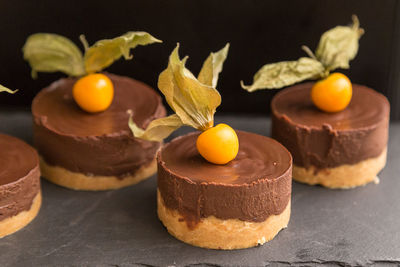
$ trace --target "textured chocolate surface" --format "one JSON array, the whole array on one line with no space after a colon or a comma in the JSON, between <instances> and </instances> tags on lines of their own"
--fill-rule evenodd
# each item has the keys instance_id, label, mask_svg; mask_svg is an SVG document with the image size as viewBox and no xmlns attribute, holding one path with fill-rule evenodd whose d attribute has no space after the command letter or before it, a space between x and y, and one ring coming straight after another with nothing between
<instances>
[{"instance_id":1,"label":"textured chocolate surface","mask_svg":"<svg viewBox=\"0 0 400 267\"><path fill-rule=\"evenodd\" d=\"M335 113L328 113L321 111L314 106L310 97L310 91L313 83L304 83L283 90L276 95L271 103L272 115L272 137L278 140L292 153L295 165L306 167L314 166L319 169L335 167L345 164L354 164L366 159L379 156L387 145L390 105L386 98L372 89L359 85L353 84L353 96L349 105L345 110Z\"/></svg>"},{"instance_id":2,"label":"textured chocolate surface","mask_svg":"<svg viewBox=\"0 0 400 267\"><path fill-rule=\"evenodd\" d=\"M38 156L35 150L30 146L24 142L14 137L2 134L0 134L0 216L0 220L17 215L19 212L30 209L33 200L40 190L40 177Z\"/></svg>"},{"instance_id":3,"label":"textured chocolate surface","mask_svg":"<svg viewBox=\"0 0 400 267\"><path fill-rule=\"evenodd\" d=\"M178 210L183 216L188 225L192 226L203 217L214 216L221 219L236 219L259 222L263 221L273 214L280 214L285 208L291 196L291 181L292 159L290 153L280 144L274 140L263 136L246 132L238 131L239 145L239 152L237 158L225 165L217 165L207 162L198 152L195 145L199 133L194 133L177 138L164 146L157 156L158 164L158 187L165 203L168 208Z\"/></svg>"},{"instance_id":4,"label":"textured chocolate surface","mask_svg":"<svg viewBox=\"0 0 400 267\"><path fill-rule=\"evenodd\" d=\"M32 106L32 111L34 119L34 142L40 154L49 164L63 167L71 171L88 174L112 176L123 176L134 172L142 166L152 161L160 144L155 142L149 142L134 138L128 126L128 109L133 111L133 119L140 127L145 128L153 119L165 116L166 112L161 102L161 98L153 89L138 81L125 77L107 74L114 84L115 94L111 106L104 112L93 114L88 113L82 110L77 106L72 97L72 86L76 80L71 78L58 80L43 90L35 97Z\"/></svg>"}]
</instances>

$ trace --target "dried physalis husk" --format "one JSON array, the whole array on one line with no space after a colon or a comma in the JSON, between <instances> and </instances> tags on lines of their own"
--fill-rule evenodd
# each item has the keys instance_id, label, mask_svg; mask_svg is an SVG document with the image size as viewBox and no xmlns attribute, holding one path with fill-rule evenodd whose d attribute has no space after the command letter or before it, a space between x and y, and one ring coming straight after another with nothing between
<instances>
[{"instance_id":1,"label":"dried physalis husk","mask_svg":"<svg viewBox=\"0 0 400 267\"><path fill-rule=\"evenodd\" d=\"M129 122L129 126L133 133L135 137L150 141L156 141L158 142L164 139L177 129L184 125L181 120L177 114L173 114L167 117L162 118L158 119L152 121L145 130L141 129L134 123L132 118L132 114L130 114Z\"/></svg>"},{"instance_id":2,"label":"dried physalis husk","mask_svg":"<svg viewBox=\"0 0 400 267\"><path fill-rule=\"evenodd\" d=\"M355 58L358 51L358 43L359 39L363 33L363 29L359 28L359 22L356 16L353 14L353 24L349 26L338 26L326 32L322 35L316 51L314 55L309 48L303 47L310 57L303 57L296 61L288 61L269 64L263 66L256 74L253 80L253 84L247 86L241 81L242 88L250 92L261 89L276 89L291 85L305 80L322 78L328 76L329 72L337 68L349 68L349 61Z\"/></svg>"},{"instance_id":3,"label":"dried physalis husk","mask_svg":"<svg viewBox=\"0 0 400 267\"><path fill-rule=\"evenodd\" d=\"M43 33L39 33L29 36L23 48L24 59L28 61L32 69L32 76L36 78L37 72L55 72L60 71L70 76L82 76L94 72L100 71L107 67L122 56L126 59L131 59L130 50L139 45L145 45L161 41L157 39L145 32L129 32L121 36L111 39L101 40L95 43L93 46L89 47L83 36L81 39L85 47L85 54L83 55L79 48L69 39L56 34Z\"/></svg>"},{"instance_id":4,"label":"dried physalis husk","mask_svg":"<svg viewBox=\"0 0 400 267\"><path fill-rule=\"evenodd\" d=\"M81 76L85 74L82 54L79 48L69 39L56 34L44 33L39 33L29 36L23 48L24 59L28 61L32 69L32 76L36 77L38 72L55 72L60 71L70 76Z\"/></svg>"},{"instance_id":5,"label":"dried physalis husk","mask_svg":"<svg viewBox=\"0 0 400 267\"><path fill-rule=\"evenodd\" d=\"M117 60L123 56L127 60L132 59L133 55L130 54L130 50L133 49L139 45L147 45L153 43L159 43L163 41L157 39L148 33L144 32L129 32L113 39L107 39L98 41L92 46L86 49L84 57L84 61L85 69L87 73L97 72L107 67Z\"/></svg>"},{"instance_id":6,"label":"dried physalis husk","mask_svg":"<svg viewBox=\"0 0 400 267\"><path fill-rule=\"evenodd\" d=\"M276 63L268 64L263 66L255 75L253 84L248 86L244 85L242 80L241 83L241 87L250 92L260 89L277 89L309 79L317 79L324 71L324 67L319 61L312 58L303 57L296 61L287 61Z\"/></svg>"},{"instance_id":7,"label":"dried physalis husk","mask_svg":"<svg viewBox=\"0 0 400 267\"><path fill-rule=\"evenodd\" d=\"M221 101L221 96L215 88L217 83L219 74L222 70L223 64L227 56L229 44L219 51L215 53L211 53L204 63L199 75L197 79L185 66L187 57L181 60L178 53L179 43L169 57L168 67L159 75L158 86L160 90L164 95L168 104L176 114L163 118L157 119L151 122L145 131L136 126L131 117L129 125L135 137L153 141L161 141L168 136L175 130L184 125L190 126L199 130L206 130L214 125L214 114Z\"/></svg>"},{"instance_id":8,"label":"dried physalis husk","mask_svg":"<svg viewBox=\"0 0 400 267\"><path fill-rule=\"evenodd\" d=\"M357 54L359 46L359 40L365 31L359 27L359 21L356 15L352 15L353 23L351 26L338 26L326 32L322 35L315 53L316 58L325 66L328 71L333 70L337 68L348 69L350 60L354 59Z\"/></svg>"},{"instance_id":9,"label":"dried physalis husk","mask_svg":"<svg viewBox=\"0 0 400 267\"><path fill-rule=\"evenodd\" d=\"M13 94L19 90L12 90L5 87L1 85L0 86L0 92L5 92Z\"/></svg>"},{"instance_id":10,"label":"dried physalis husk","mask_svg":"<svg viewBox=\"0 0 400 267\"><path fill-rule=\"evenodd\" d=\"M202 83L212 87L212 88L216 88L220 72L222 71L224 62L226 60L229 48L229 43L227 43L224 48L219 51L215 53L211 53L209 57L205 60L198 76L198 80Z\"/></svg>"}]
</instances>

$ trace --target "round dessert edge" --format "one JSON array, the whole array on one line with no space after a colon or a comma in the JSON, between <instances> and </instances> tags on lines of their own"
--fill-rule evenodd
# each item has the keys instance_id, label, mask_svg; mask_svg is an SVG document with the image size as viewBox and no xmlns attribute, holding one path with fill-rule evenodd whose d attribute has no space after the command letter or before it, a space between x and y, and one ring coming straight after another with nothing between
<instances>
[{"instance_id":1,"label":"round dessert edge","mask_svg":"<svg viewBox=\"0 0 400 267\"><path fill-rule=\"evenodd\" d=\"M187 137L188 136L193 135L197 135L200 133L195 131L187 134L186 135L178 136L174 138L169 142L160 147L157 152L156 157L159 165L160 163L163 167L176 176L184 180L189 183L195 183L188 177L180 174L169 168L161 158L161 152L174 142L178 142L178 141ZM288 154L290 159L288 163L292 164L292 157L289 151L280 143L277 140L264 136L261 137L267 138L279 145L281 149L285 150ZM228 183L220 182L210 182L213 184L218 185L231 186L233 187L238 186L242 186L243 184ZM282 177L287 176L291 168L286 168L282 173L278 175L271 179L278 179ZM261 180L266 179L264 178L259 178L249 183L243 183L245 184L249 186L250 186L254 183L255 184ZM238 132L243 132L241 131L235 131Z\"/></svg>"},{"instance_id":2,"label":"round dessert edge","mask_svg":"<svg viewBox=\"0 0 400 267\"><path fill-rule=\"evenodd\" d=\"M348 164L326 170L318 171L314 167L306 168L294 165L293 163L293 178L295 181L311 185L322 185L322 186L334 189L350 189L358 186L362 186L372 182L379 184L379 179L377 175L383 168L386 164L387 149L386 147L379 157L367 159L352 165L348 165Z\"/></svg>"},{"instance_id":3,"label":"round dessert edge","mask_svg":"<svg viewBox=\"0 0 400 267\"><path fill-rule=\"evenodd\" d=\"M237 131L240 145L238 157L226 165L216 165L209 163L203 159L195 148L195 140L198 134L192 133L174 139L168 144L162 147L157 153L158 167L158 217L171 234L182 241L197 246L218 249L235 249L251 247L267 242L273 238L279 231L287 226L290 216L291 176L292 166L292 159L290 154L281 144L270 138L241 131ZM244 168L242 164L251 164ZM272 149L266 153L267 147ZM244 169L245 173L239 171Z\"/></svg>"},{"instance_id":4,"label":"round dessert edge","mask_svg":"<svg viewBox=\"0 0 400 267\"><path fill-rule=\"evenodd\" d=\"M62 186L77 190L102 190L115 189L135 184L142 180L151 176L156 172L155 154L161 143L141 140L134 137L128 126L129 115L127 111L132 109L134 120L140 127L144 127L154 119L165 116L166 112L159 95L149 86L142 82L126 77L107 73L106 75L113 81L115 89L114 101L107 110L96 114L89 114L79 109L72 97L72 87L74 79L62 79L53 83L48 87L42 90L35 98L32 105L32 112L34 120L34 142L41 157L40 163L44 177L50 181Z\"/></svg>"},{"instance_id":5,"label":"round dessert edge","mask_svg":"<svg viewBox=\"0 0 400 267\"><path fill-rule=\"evenodd\" d=\"M220 249L224 250L243 249L261 245L272 240L281 230L287 227L290 219L291 207L291 203L290 199L282 214L269 216L264 222L249 222L236 219L221 220L213 216L206 217L201 219L194 229L190 229L182 219L183 215L176 210L169 209L165 204L159 190L157 190L157 213L160 220L167 229L169 233L179 240L195 246L211 249Z\"/></svg>"},{"instance_id":6,"label":"round dessert edge","mask_svg":"<svg viewBox=\"0 0 400 267\"><path fill-rule=\"evenodd\" d=\"M75 133L68 133L71 129L60 130L51 125L48 118L49 114L46 114L46 107L39 107L44 104L42 99L47 94L57 90L63 90L67 89L60 98L58 95L56 101L62 101L60 111L65 112L73 111L74 112L73 116L80 116L82 115L86 117L82 125L89 122L86 120L91 117L93 122L100 120L100 125L104 123L101 120L109 120L105 115L110 112L115 112L122 111L126 116L122 121L114 122L113 125L108 132L98 133L99 126L99 122L90 130L96 133L85 133L78 136L81 138L93 138L101 136L112 136L118 133L129 135L131 133L126 122L130 116L125 111L130 108L126 104L127 99L119 97L118 90L119 82L122 87L127 87L127 83L132 87L140 87L140 94L147 93L151 99L155 99L156 104L153 110L147 114L150 117L141 118L142 114L137 114L138 110L133 111L134 115L134 118L139 117L138 126L145 128L152 120L166 115L166 111L162 103L162 99L153 88L143 82L127 77L109 73L105 73L116 85L116 95L114 98L113 103L119 99L123 99L124 103L122 109L124 110L119 110L112 107L109 108L110 110L94 114L90 114L80 109L79 108L72 98L72 87L76 78L62 78L53 82L48 86L42 89L34 98L31 106L34 122L38 123L47 128L48 130L56 132L58 135L76 137ZM69 110L64 110L66 102ZM146 107L149 107L148 103L145 103ZM61 117L56 120L63 119ZM50 106L50 111L52 111Z\"/></svg>"},{"instance_id":7,"label":"round dessert edge","mask_svg":"<svg viewBox=\"0 0 400 267\"><path fill-rule=\"evenodd\" d=\"M42 196L40 190L34 198L30 209L26 211L22 211L20 212L16 215L12 217L7 218L1 221L0 222L0 238L2 238L6 236L14 233L20 230L29 224L37 215L39 213L42 201Z\"/></svg>"},{"instance_id":8,"label":"round dessert edge","mask_svg":"<svg viewBox=\"0 0 400 267\"><path fill-rule=\"evenodd\" d=\"M302 122L297 121L293 121L292 118L283 112L279 111L277 106L280 106L277 103L281 98L295 90L300 91L306 89L311 92L311 88L314 83L312 82L307 82L291 86L290 86L282 90L275 94L271 102L271 114L278 118L285 117L288 119L298 127L306 129L316 129L318 130L326 124L332 125L330 121L322 121L316 125L309 124ZM325 120L329 117L336 116L343 114L347 112L351 109L351 106L347 108L343 111L337 112L327 112L321 111L315 107L310 98L308 92L305 99L301 94L301 96L297 95L297 102L301 102L309 110L314 112L307 114L307 117L314 114L318 114L323 116ZM389 114L390 106L388 99L383 95L373 89L366 86L357 84L353 84L354 90L355 92L353 96L352 101L357 97L357 90L361 89L371 94L372 93L374 98L378 98L382 103L383 111L379 113L381 117L385 117L386 114ZM355 129L351 128L342 128L336 129L333 125L332 130L339 130L344 132L349 131L349 132L357 130L366 130L374 128L382 121L378 119L369 125L359 126ZM299 116L300 118L305 116ZM359 118L354 118L357 120Z\"/></svg>"},{"instance_id":9,"label":"round dessert edge","mask_svg":"<svg viewBox=\"0 0 400 267\"><path fill-rule=\"evenodd\" d=\"M60 186L75 190L92 191L100 191L117 189L136 184L152 176L157 170L157 162L155 158L149 163L141 167L133 174L127 175L121 178L114 176L86 175L82 173L73 172L61 167L48 164L41 156L40 159L40 166L42 174L42 177L51 182Z\"/></svg>"},{"instance_id":10,"label":"round dessert edge","mask_svg":"<svg viewBox=\"0 0 400 267\"><path fill-rule=\"evenodd\" d=\"M19 139L8 135L0 134L0 158L2 162L9 162L0 171L0 193L1 197L0 202L0 238L11 234L21 229L30 223L37 215L41 206L41 195L40 178L39 161L37 153L30 145Z\"/></svg>"},{"instance_id":11,"label":"round dessert edge","mask_svg":"<svg viewBox=\"0 0 400 267\"><path fill-rule=\"evenodd\" d=\"M349 107L343 111L336 113L324 113L313 107L309 98L309 93L312 83L305 83L286 88L277 94L272 101L271 107L272 113L272 136L288 148L294 157L293 170L293 180L312 185L319 184L329 188L351 188L375 181L377 183L377 174L382 170L386 162L390 104L385 97L372 89L364 86L354 85L355 93ZM357 114L368 114L361 118Z\"/></svg>"}]
</instances>

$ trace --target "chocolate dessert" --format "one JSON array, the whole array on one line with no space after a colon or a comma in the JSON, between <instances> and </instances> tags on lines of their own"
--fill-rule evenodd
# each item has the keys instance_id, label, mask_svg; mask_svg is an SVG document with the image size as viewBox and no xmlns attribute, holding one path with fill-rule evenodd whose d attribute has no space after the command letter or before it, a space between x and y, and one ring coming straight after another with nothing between
<instances>
[{"instance_id":1,"label":"chocolate dessert","mask_svg":"<svg viewBox=\"0 0 400 267\"><path fill-rule=\"evenodd\" d=\"M46 33L37 33L29 36L23 47L24 59L28 61L32 69L32 77L36 77L38 72L54 72L61 71L71 78L58 80L40 92L35 98L32 105L34 125L34 142L39 152L41 170L44 177L59 185L78 190L102 190L115 189L134 184L154 174L156 170L155 154L161 143L151 142L135 139L129 130L128 123L129 117L142 127L146 127L150 121L164 116L166 112L157 93L147 85L135 80L101 72L119 58L132 59L131 50L138 46L162 42L148 33L140 31L131 31L112 39L99 40L90 46L84 35L79 36L84 48L83 52L71 40L58 34Z\"/></svg>"},{"instance_id":2,"label":"chocolate dessert","mask_svg":"<svg viewBox=\"0 0 400 267\"><path fill-rule=\"evenodd\" d=\"M175 139L166 145L157 154L158 168L158 214L160 219L172 235L181 240L190 244L202 247L217 249L234 249L251 247L271 240L279 231L287 226L290 216L291 176L292 168L292 159L290 154L281 144L270 138L246 132L237 131L240 145L239 152L236 158L224 166L210 163L201 156L195 146L199 133L192 133Z\"/></svg>"},{"instance_id":3,"label":"chocolate dessert","mask_svg":"<svg viewBox=\"0 0 400 267\"><path fill-rule=\"evenodd\" d=\"M161 102L161 98L153 89L141 82L125 77L110 74L106 74L114 84L115 95L111 106L106 110L100 113L90 114L79 108L72 96L72 88L77 79L73 78L62 79L53 83L49 87L42 90L35 98L32 105L32 111L34 123L34 142L40 155L42 175L47 179L55 183L72 189L91 190L102 190L118 188L136 183L152 175L156 170L155 154L161 143L152 142L134 138L128 126L129 109L133 115L134 121L142 127L146 127L153 119L165 116L166 112Z\"/></svg>"},{"instance_id":4,"label":"chocolate dessert","mask_svg":"<svg viewBox=\"0 0 400 267\"><path fill-rule=\"evenodd\" d=\"M386 97L367 87L353 84L353 96L347 108L337 113L329 113L321 111L313 105L310 94L313 83L304 83L286 89L276 94L271 104L272 114L272 137L278 140L292 153L294 161L293 170L293 179L309 184L319 184L333 188L349 188L365 184L372 181L376 181L378 172L385 166L387 145L390 107Z\"/></svg>"},{"instance_id":5,"label":"chocolate dessert","mask_svg":"<svg viewBox=\"0 0 400 267\"><path fill-rule=\"evenodd\" d=\"M197 78L185 67L186 57L181 60L178 52L179 43L170 55L168 67L159 75L158 85L160 90L165 96L168 103L175 113L167 117L152 121L147 128L142 128L130 120L129 124L134 136L146 140L161 141L175 130L184 125L194 128L199 131L176 138L161 148L157 153L158 173L157 208L159 218L170 234L182 241L192 245L206 248L227 250L245 248L261 245L273 239L281 229L287 227L290 216L292 158L289 152L275 140L255 134L235 130L225 123L214 125L214 114L221 101L221 97L216 88L218 77L228 53L229 44L219 51L211 53L204 63Z\"/></svg>"},{"instance_id":6,"label":"chocolate dessert","mask_svg":"<svg viewBox=\"0 0 400 267\"><path fill-rule=\"evenodd\" d=\"M14 137L0 134L0 162L2 162L0 169L0 238L13 233L19 230L27 225L35 218L39 211L41 204L40 175L38 155L34 149L24 142Z\"/></svg>"},{"instance_id":7,"label":"chocolate dessert","mask_svg":"<svg viewBox=\"0 0 400 267\"><path fill-rule=\"evenodd\" d=\"M306 46L301 46L309 57L302 57L295 61L288 61L266 64L255 74L252 85L241 85L244 89L250 92L261 89L275 89L292 86L277 94L273 99L271 104L272 114L272 136L286 146L294 157L293 178L298 181L313 185L318 184L331 188L350 188L366 184L372 181L378 182L377 174L385 166L390 106L386 98L382 95L367 87L355 84L343 73L333 71L338 68L346 69L350 67L349 63L357 54L359 45L358 41L364 33L357 16L352 15L353 24L346 26L338 26L331 29L322 34L315 52ZM307 83L291 86L305 80L318 80L314 83Z\"/></svg>"}]
</instances>

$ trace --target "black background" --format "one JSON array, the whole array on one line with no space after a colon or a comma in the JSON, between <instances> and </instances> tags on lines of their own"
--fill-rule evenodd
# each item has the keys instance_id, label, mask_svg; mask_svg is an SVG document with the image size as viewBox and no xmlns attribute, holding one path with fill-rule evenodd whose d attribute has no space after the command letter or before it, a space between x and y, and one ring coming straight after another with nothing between
<instances>
[{"instance_id":1,"label":"black background","mask_svg":"<svg viewBox=\"0 0 400 267\"><path fill-rule=\"evenodd\" d=\"M398 78L400 58L399 54L400 2L395 0L366 0L348 1L344 0L268 1L218 1L214 0L186 1L171 0L167 1L146 0L138 1L56 1L52 0L38 1L10 1L0 0L0 34L1 38L0 57L0 82L7 87L21 89L16 95L0 94L0 104L4 107L29 107L32 99L39 90L64 74L54 74L40 73L38 80L32 80L28 64L23 60L21 49L28 35L37 32L49 32L56 33L69 37L81 47L78 37L81 33L85 34L90 45L99 39L112 38L131 30L140 30L147 31L165 43L133 49L134 57L132 61L121 60L113 64L107 71L132 77L143 81L156 88L158 75L166 67L168 57L178 41L181 43L180 55L190 55L187 67L197 75L204 60L210 52L219 50L227 42L231 42L231 48L217 87L222 95L223 101L219 111L234 113L269 113L269 101L276 91L258 91L250 94L240 88L239 81L244 80L246 84L251 83L253 75L263 64L285 60L294 60L306 54L299 47L304 44L314 50L322 33L337 25L344 25L351 22L351 14L357 14L366 33L361 39L359 54L351 63L351 70L342 71L349 76L353 82L368 85L388 96L392 105L392 117L400 118L400 82Z\"/></svg>"}]
</instances>

